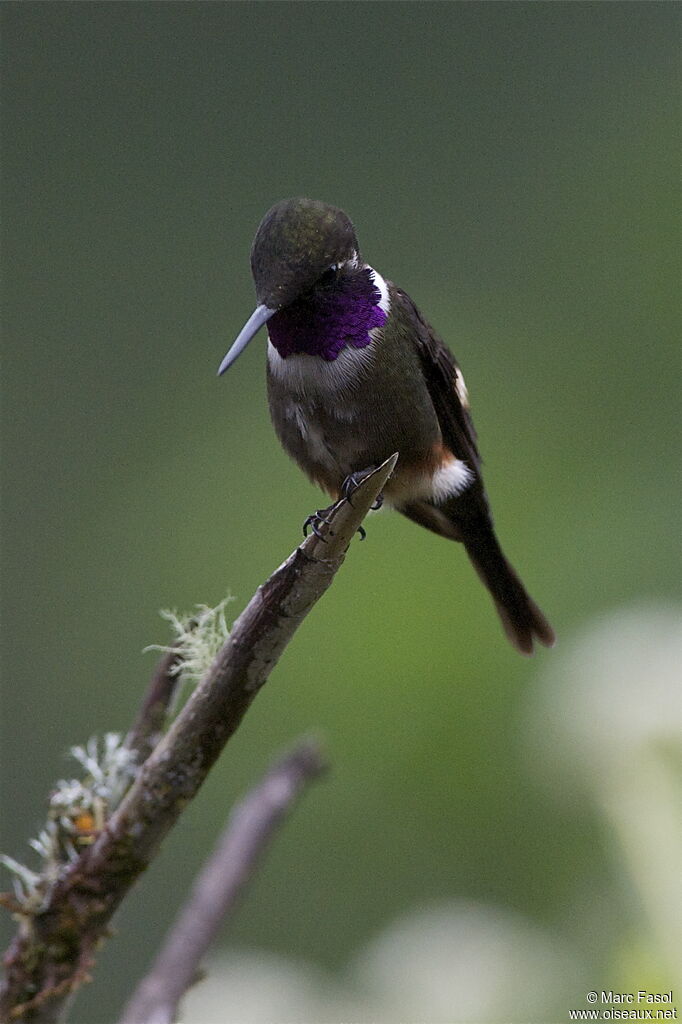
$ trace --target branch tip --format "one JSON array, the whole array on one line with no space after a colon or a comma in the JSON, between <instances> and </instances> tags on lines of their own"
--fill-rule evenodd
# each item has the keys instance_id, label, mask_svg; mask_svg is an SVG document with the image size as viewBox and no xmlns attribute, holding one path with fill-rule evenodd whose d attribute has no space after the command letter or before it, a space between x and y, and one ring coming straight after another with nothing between
<instances>
[{"instance_id":1,"label":"branch tip","mask_svg":"<svg viewBox=\"0 0 682 1024\"><path fill-rule=\"evenodd\" d=\"M398 460L398 453L394 453L379 466L360 481L352 494L352 504L346 499L339 500L328 512L326 516L327 522L320 527L320 538L311 533L301 545L301 550L310 557L319 560L331 560L344 555L353 537L390 477Z\"/></svg>"}]
</instances>

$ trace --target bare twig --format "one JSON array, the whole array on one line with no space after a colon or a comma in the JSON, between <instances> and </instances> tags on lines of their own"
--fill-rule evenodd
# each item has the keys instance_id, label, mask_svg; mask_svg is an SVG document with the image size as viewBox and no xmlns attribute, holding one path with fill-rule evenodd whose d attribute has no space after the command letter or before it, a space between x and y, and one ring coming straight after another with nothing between
<instances>
[{"instance_id":1,"label":"bare twig","mask_svg":"<svg viewBox=\"0 0 682 1024\"><path fill-rule=\"evenodd\" d=\"M126 746L136 753L138 766L144 762L162 737L169 708L179 682L178 675L173 671L181 663L182 657L180 652L173 650L167 652L160 658L153 675L143 702L137 717L126 738Z\"/></svg>"},{"instance_id":2,"label":"bare twig","mask_svg":"<svg viewBox=\"0 0 682 1024\"><path fill-rule=\"evenodd\" d=\"M324 770L325 765L317 745L305 741L273 767L264 778L233 811L219 843L205 864L184 907L175 922L149 973L143 978L125 1009L120 1024L172 1024L176 1019L179 1001L196 978L201 961L233 908L241 890L253 874L259 859L280 824L305 786Z\"/></svg>"},{"instance_id":3,"label":"bare twig","mask_svg":"<svg viewBox=\"0 0 682 1024\"><path fill-rule=\"evenodd\" d=\"M94 962L94 953L118 904L155 855L162 840L193 797L301 622L329 586L344 559L349 543L398 461L395 454L359 484L353 495L353 503L339 501L321 528L321 537L310 535L258 590L235 623L230 637L170 728L141 767L132 786L93 844L65 869L40 912L23 918L18 934L5 956L6 980L0 992L0 1018L50 1024L58 1020L71 992L80 984Z\"/></svg>"}]
</instances>

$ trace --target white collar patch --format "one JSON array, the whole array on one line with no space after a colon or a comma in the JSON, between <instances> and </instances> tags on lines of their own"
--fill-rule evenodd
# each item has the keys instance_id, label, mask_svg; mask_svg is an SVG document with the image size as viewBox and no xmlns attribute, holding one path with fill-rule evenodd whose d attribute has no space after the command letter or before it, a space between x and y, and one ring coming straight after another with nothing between
<instances>
[{"instance_id":1,"label":"white collar patch","mask_svg":"<svg viewBox=\"0 0 682 1024\"><path fill-rule=\"evenodd\" d=\"M378 304L384 313L388 315L390 311L390 297L387 283L383 277L373 268L367 264L366 267L370 270L373 283L380 293L380 299Z\"/></svg>"}]
</instances>

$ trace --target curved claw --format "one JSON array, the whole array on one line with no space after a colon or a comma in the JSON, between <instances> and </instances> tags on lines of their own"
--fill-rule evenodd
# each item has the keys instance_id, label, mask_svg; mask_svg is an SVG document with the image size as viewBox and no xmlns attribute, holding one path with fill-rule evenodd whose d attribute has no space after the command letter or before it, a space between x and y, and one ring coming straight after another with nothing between
<instances>
[{"instance_id":1,"label":"curved claw","mask_svg":"<svg viewBox=\"0 0 682 1024\"><path fill-rule=\"evenodd\" d=\"M322 533L320 527L323 525L331 526L331 521L326 518L326 514L337 506L331 506L331 509L318 510L307 517L303 524L302 528L304 537L308 536L309 528L315 536L321 541L326 543L327 539ZM360 525L356 532L360 534L360 539L365 540L367 534L364 527Z\"/></svg>"},{"instance_id":2,"label":"curved claw","mask_svg":"<svg viewBox=\"0 0 682 1024\"><path fill-rule=\"evenodd\" d=\"M303 533L304 537L308 537L308 528L310 528L315 536L324 543L326 539L320 531L320 525L330 525L330 521L324 516L329 510L325 509L319 510L307 517L303 524Z\"/></svg>"},{"instance_id":3,"label":"curved claw","mask_svg":"<svg viewBox=\"0 0 682 1024\"><path fill-rule=\"evenodd\" d=\"M345 499L353 508L353 504L351 499L353 491L356 489L359 483L358 474L353 473L346 477L341 488L341 497Z\"/></svg>"}]
</instances>

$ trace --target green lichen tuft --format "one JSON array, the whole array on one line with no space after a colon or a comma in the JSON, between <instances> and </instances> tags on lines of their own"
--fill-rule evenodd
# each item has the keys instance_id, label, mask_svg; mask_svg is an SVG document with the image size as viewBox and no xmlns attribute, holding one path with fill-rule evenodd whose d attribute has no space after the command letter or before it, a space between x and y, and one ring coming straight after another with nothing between
<instances>
[{"instance_id":1,"label":"green lichen tuft","mask_svg":"<svg viewBox=\"0 0 682 1024\"><path fill-rule=\"evenodd\" d=\"M233 598L229 595L213 608L199 603L192 614L181 615L176 611L164 610L159 614L171 624L174 635L174 642L169 645L149 645L144 651L154 650L178 655L178 662L171 670L171 674L179 676L180 690L186 686L195 686L211 667L217 654L230 635L225 615L225 608Z\"/></svg>"}]
</instances>

